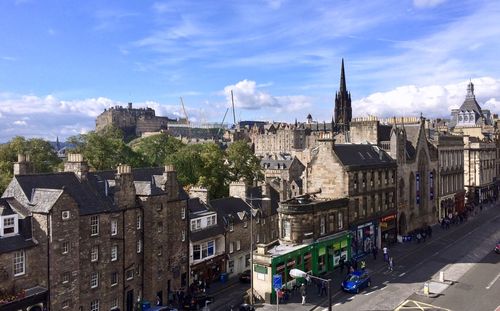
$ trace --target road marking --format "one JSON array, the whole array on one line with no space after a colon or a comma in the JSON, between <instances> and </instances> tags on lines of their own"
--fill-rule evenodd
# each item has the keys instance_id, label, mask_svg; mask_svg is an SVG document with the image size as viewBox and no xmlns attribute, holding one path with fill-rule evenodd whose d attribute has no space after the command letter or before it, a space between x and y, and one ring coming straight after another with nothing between
<instances>
[{"instance_id":1,"label":"road marking","mask_svg":"<svg viewBox=\"0 0 500 311\"><path fill-rule=\"evenodd\" d=\"M377 289L378 287L378 285L376 285L371 288L373 289Z\"/></svg>"},{"instance_id":2,"label":"road marking","mask_svg":"<svg viewBox=\"0 0 500 311\"><path fill-rule=\"evenodd\" d=\"M341 305L341 303L337 303L332 306L337 306Z\"/></svg>"},{"instance_id":3,"label":"road marking","mask_svg":"<svg viewBox=\"0 0 500 311\"><path fill-rule=\"evenodd\" d=\"M486 288L488 291L492 286L496 281L497 281L500 276L500 273L498 273L496 277L490 282Z\"/></svg>"},{"instance_id":4,"label":"road marking","mask_svg":"<svg viewBox=\"0 0 500 311\"><path fill-rule=\"evenodd\" d=\"M386 281L381 284L386 285L389 283L389 282L390 281Z\"/></svg>"},{"instance_id":5,"label":"road marking","mask_svg":"<svg viewBox=\"0 0 500 311\"><path fill-rule=\"evenodd\" d=\"M407 273L405 272L402 273L398 276L401 277L405 275Z\"/></svg>"},{"instance_id":6,"label":"road marking","mask_svg":"<svg viewBox=\"0 0 500 311\"><path fill-rule=\"evenodd\" d=\"M351 301L356 297L354 296L347 298L347 300Z\"/></svg>"},{"instance_id":7,"label":"road marking","mask_svg":"<svg viewBox=\"0 0 500 311\"><path fill-rule=\"evenodd\" d=\"M364 295L369 295L375 292L373 291L369 291L371 292L364 293Z\"/></svg>"}]
</instances>

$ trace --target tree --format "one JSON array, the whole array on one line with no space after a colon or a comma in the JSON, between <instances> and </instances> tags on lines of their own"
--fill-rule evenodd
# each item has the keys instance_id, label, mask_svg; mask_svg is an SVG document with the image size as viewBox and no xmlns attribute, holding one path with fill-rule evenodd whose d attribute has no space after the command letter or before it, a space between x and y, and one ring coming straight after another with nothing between
<instances>
[{"instance_id":1,"label":"tree","mask_svg":"<svg viewBox=\"0 0 500 311\"><path fill-rule=\"evenodd\" d=\"M13 165L17 160L17 155L22 154L29 155L31 164L34 172L38 173L51 172L56 171L61 161L57 156L56 152L52 147L49 142L39 138L34 138L26 140L24 137L18 136L6 143L7 144L0 145L0 193L3 192L13 176Z\"/></svg>"},{"instance_id":2,"label":"tree","mask_svg":"<svg viewBox=\"0 0 500 311\"><path fill-rule=\"evenodd\" d=\"M130 147L126 145L123 139L123 134L121 130L113 126L109 126L99 132L93 131L88 133L70 137L67 141L75 146L70 152L81 153L87 161L91 167L97 170L115 169L120 163L128 164L134 167L143 166L143 161Z\"/></svg>"},{"instance_id":3,"label":"tree","mask_svg":"<svg viewBox=\"0 0 500 311\"><path fill-rule=\"evenodd\" d=\"M176 152L167 156L166 162L169 164L173 164L176 169L179 182L183 185L188 186L197 185L199 181L202 165L201 154L203 146L200 144L193 145L187 145L183 147Z\"/></svg>"},{"instance_id":4,"label":"tree","mask_svg":"<svg viewBox=\"0 0 500 311\"><path fill-rule=\"evenodd\" d=\"M228 166L231 181L238 181L241 179L245 181L250 183L254 180L263 180L263 175L260 164L260 160L256 157L248 144L244 141L240 141L233 142L226 150Z\"/></svg>"},{"instance_id":5,"label":"tree","mask_svg":"<svg viewBox=\"0 0 500 311\"><path fill-rule=\"evenodd\" d=\"M180 140L162 133L160 134L154 135L136 140L130 143L129 144L134 152L136 152L140 156L142 160L147 166L156 167L165 165L168 156L180 150L184 145Z\"/></svg>"},{"instance_id":6,"label":"tree","mask_svg":"<svg viewBox=\"0 0 500 311\"><path fill-rule=\"evenodd\" d=\"M228 192L228 172L225 163L225 158L224 153L218 145L214 143L203 144L204 147L201 154L202 166L201 175L199 179L199 185L207 188L210 198L219 198L227 196Z\"/></svg>"}]
</instances>

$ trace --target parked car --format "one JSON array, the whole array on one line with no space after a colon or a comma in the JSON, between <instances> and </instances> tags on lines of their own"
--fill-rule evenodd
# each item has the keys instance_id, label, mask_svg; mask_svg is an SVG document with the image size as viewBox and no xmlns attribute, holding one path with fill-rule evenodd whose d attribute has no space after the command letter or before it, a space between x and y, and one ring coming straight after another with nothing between
<instances>
[{"instance_id":1,"label":"parked car","mask_svg":"<svg viewBox=\"0 0 500 311\"><path fill-rule=\"evenodd\" d=\"M214 297L207 295L203 293L200 293L186 299L182 307L186 310L198 310L204 307L208 304L213 303L214 299Z\"/></svg>"},{"instance_id":2,"label":"parked car","mask_svg":"<svg viewBox=\"0 0 500 311\"><path fill-rule=\"evenodd\" d=\"M353 293L359 293L361 289L366 288L371 286L371 279L366 270L356 270L355 272L349 273L341 284L342 289L345 291Z\"/></svg>"},{"instance_id":3,"label":"parked car","mask_svg":"<svg viewBox=\"0 0 500 311\"><path fill-rule=\"evenodd\" d=\"M239 274L239 281L243 283L250 283L251 281L251 271L249 270L245 270L245 271Z\"/></svg>"},{"instance_id":4,"label":"parked car","mask_svg":"<svg viewBox=\"0 0 500 311\"><path fill-rule=\"evenodd\" d=\"M500 242L499 240L496 244L495 251L497 254L500 254Z\"/></svg>"}]
</instances>

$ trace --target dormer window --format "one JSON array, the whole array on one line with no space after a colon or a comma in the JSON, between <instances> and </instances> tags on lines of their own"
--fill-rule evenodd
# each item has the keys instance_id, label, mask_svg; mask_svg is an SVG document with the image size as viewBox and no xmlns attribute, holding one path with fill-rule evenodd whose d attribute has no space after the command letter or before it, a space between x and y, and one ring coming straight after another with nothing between
<instances>
[{"instance_id":1,"label":"dormer window","mask_svg":"<svg viewBox=\"0 0 500 311\"><path fill-rule=\"evenodd\" d=\"M2 237L6 237L11 236L18 234L18 215L8 215L10 216L5 216L1 217L0 228L0 234Z\"/></svg>"}]
</instances>

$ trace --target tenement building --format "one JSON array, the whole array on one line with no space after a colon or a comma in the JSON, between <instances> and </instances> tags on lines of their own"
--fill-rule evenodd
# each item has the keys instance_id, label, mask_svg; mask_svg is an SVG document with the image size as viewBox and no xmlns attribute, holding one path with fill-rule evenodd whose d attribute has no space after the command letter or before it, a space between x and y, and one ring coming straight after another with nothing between
<instances>
[{"instance_id":1,"label":"tenement building","mask_svg":"<svg viewBox=\"0 0 500 311\"><path fill-rule=\"evenodd\" d=\"M367 144L337 144L332 140L321 140L317 149L312 150L312 161L307 164L305 178L306 192L318 192L317 197L322 200L349 197L349 209L348 222L353 236L352 251L354 255L363 255L371 251L372 247L394 242L396 241L396 179L397 169L396 162L383 150L375 145Z\"/></svg>"},{"instance_id":2,"label":"tenement building","mask_svg":"<svg viewBox=\"0 0 500 311\"><path fill-rule=\"evenodd\" d=\"M325 199L319 199L316 194L303 195L281 202L278 209L279 223L279 240L266 244L258 244L257 249L253 254L253 280L255 295L259 298L268 302L276 301L276 293L273 287L273 275L281 275L283 285L290 289L295 284L296 280L290 277L289 271L295 268L316 275L330 271L339 266L341 259L349 261L351 254L351 234L347 231L348 217L348 206L349 202L348 198Z\"/></svg>"},{"instance_id":3,"label":"tenement building","mask_svg":"<svg viewBox=\"0 0 500 311\"><path fill-rule=\"evenodd\" d=\"M174 168L170 166L164 168L132 169L127 165L121 165L114 171L90 172L82 156L77 154L69 154L62 173L30 174L26 161L21 157L15 168L19 174L14 176L3 195L6 201L19 202L20 207L16 209L25 217L31 217L32 242L26 240L17 251L15 265L2 283L2 287L14 287L17 292L27 292L31 288L38 286L47 289L47 301L43 307L52 310L135 310L136 301L143 300L165 302L170 291L187 285L188 267L187 196L179 186ZM31 242L37 244L38 251L36 257L27 248ZM22 236L29 237L29 231L23 225Z\"/></svg>"},{"instance_id":4,"label":"tenement building","mask_svg":"<svg viewBox=\"0 0 500 311\"><path fill-rule=\"evenodd\" d=\"M280 202L302 194L303 188L301 176L304 171L305 167L298 159L297 157L293 157L288 154L281 154L268 155L261 158L261 167L264 173L265 182L270 184L273 188L279 192L280 196Z\"/></svg>"},{"instance_id":5,"label":"tenement building","mask_svg":"<svg viewBox=\"0 0 500 311\"><path fill-rule=\"evenodd\" d=\"M462 136L446 134L436 132L430 137L433 144L437 149L438 153L438 166L436 182L436 198L438 208L436 218L439 220L448 215L457 213L462 214L465 210L464 168L464 145Z\"/></svg>"}]
</instances>

